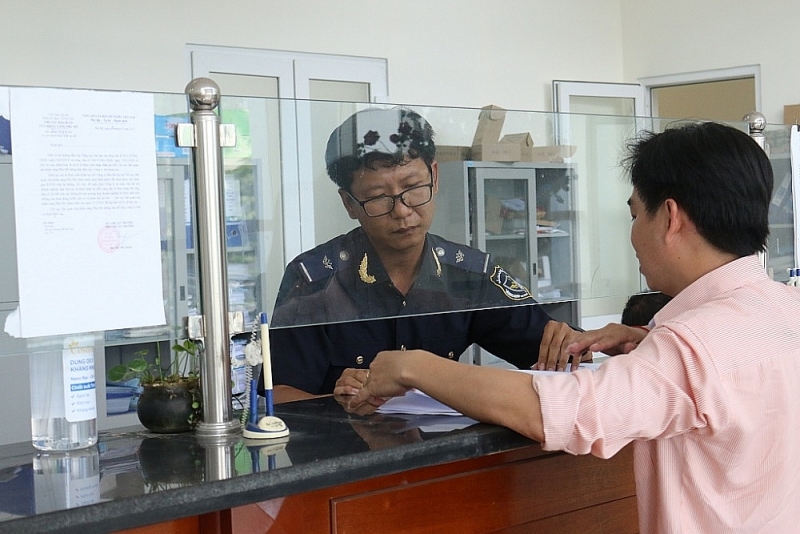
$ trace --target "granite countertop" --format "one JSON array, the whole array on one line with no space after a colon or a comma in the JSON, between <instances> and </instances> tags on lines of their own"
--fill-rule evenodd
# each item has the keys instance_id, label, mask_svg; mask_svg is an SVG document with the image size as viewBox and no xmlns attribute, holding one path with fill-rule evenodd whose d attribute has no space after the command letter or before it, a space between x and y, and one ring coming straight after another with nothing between
<instances>
[{"instance_id":1,"label":"granite countertop","mask_svg":"<svg viewBox=\"0 0 800 534\"><path fill-rule=\"evenodd\" d=\"M508 429L451 416L380 415L358 416L347 413L331 396L275 406L276 415L284 420L292 433L284 443L246 440L240 435L226 439L201 440L193 433L158 435L137 426L101 433L98 446L70 453L48 454L36 451L28 442L0 447L0 532L79 532L83 534L125 529L210 512L397 472L526 447L535 443Z\"/></svg>"}]
</instances>

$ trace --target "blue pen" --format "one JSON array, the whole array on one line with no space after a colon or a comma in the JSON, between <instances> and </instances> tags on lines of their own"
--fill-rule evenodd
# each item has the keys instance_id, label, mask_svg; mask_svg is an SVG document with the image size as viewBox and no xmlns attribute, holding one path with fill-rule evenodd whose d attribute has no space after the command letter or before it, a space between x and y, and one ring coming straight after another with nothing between
<instances>
[{"instance_id":1,"label":"blue pen","mask_svg":"<svg viewBox=\"0 0 800 534\"><path fill-rule=\"evenodd\" d=\"M266 403L266 412L268 416L274 416L273 397L273 387L271 361L268 328L268 321L266 312L262 312L259 317L260 321L261 346L262 358L262 371L263 381Z\"/></svg>"},{"instance_id":2,"label":"blue pen","mask_svg":"<svg viewBox=\"0 0 800 534\"><path fill-rule=\"evenodd\" d=\"M285 423L279 418L274 416L273 397L273 385L267 314L262 312L259 316L261 340L262 368L262 376L267 415L256 422L251 419L243 430L243 436L247 439L267 439L286 438L289 434L289 430ZM269 463L271 469L275 458L271 458ZM252 413L255 414L255 408Z\"/></svg>"}]
</instances>

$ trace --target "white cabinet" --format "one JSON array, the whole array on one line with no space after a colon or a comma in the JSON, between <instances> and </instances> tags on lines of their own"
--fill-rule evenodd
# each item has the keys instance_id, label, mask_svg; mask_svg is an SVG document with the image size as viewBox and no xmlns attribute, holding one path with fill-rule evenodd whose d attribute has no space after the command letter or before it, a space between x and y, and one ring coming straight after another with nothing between
<instances>
[{"instance_id":1,"label":"white cabinet","mask_svg":"<svg viewBox=\"0 0 800 534\"><path fill-rule=\"evenodd\" d=\"M573 205L573 167L568 164L540 163L503 163L470 161L440 163L437 209L431 232L453 241L467 244L491 254L493 264L498 264L529 288L537 301L541 302L553 318L577 325L579 317L576 272L576 215Z\"/></svg>"}]
</instances>

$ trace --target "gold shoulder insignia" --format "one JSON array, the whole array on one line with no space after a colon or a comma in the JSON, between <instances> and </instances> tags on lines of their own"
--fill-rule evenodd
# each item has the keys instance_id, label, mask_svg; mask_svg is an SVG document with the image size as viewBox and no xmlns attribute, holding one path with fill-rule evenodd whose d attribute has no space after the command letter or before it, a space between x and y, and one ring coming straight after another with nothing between
<instances>
[{"instance_id":1,"label":"gold shoulder insignia","mask_svg":"<svg viewBox=\"0 0 800 534\"><path fill-rule=\"evenodd\" d=\"M533 297L529 290L523 285L516 281L514 277L509 274L501 267L496 265L490 279L509 299L517 301L521 300L525 300Z\"/></svg>"},{"instance_id":2,"label":"gold shoulder insignia","mask_svg":"<svg viewBox=\"0 0 800 534\"><path fill-rule=\"evenodd\" d=\"M431 249L433 257L437 267L436 271L437 277L441 277L442 269L441 264L438 257L437 250Z\"/></svg>"},{"instance_id":3,"label":"gold shoulder insignia","mask_svg":"<svg viewBox=\"0 0 800 534\"><path fill-rule=\"evenodd\" d=\"M376 278L372 275L369 275L367 271L368 267L368 258L366 252L359 266L359 276L362 282L369 284L376 282Z\"/></svg>"}]
</instances>

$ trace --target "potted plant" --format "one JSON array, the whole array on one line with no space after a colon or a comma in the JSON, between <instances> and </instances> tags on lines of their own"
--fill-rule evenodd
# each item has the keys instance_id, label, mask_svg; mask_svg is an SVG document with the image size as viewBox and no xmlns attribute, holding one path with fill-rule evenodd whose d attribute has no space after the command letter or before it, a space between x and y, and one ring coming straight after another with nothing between
<instances>
[{"instance_id":1,"label":"potted plant","mask_svg":"<svg viewBox=\"0 0 800 534\"><path fill-rule=\"evenodd\" d=\"M168 365L163 365L159 349L152 364L145 359L147 351L138 352L136 358L127 363L114 366L108 372L108 379L115 382L139 378L142 390L137 405L137 414L141 423L149 430L156 433L165 433L186 432L194 428L200 416L200 396L197 345L192 341L187 339L172 346L173 357Z\"/></svg>"}]
</instances>

